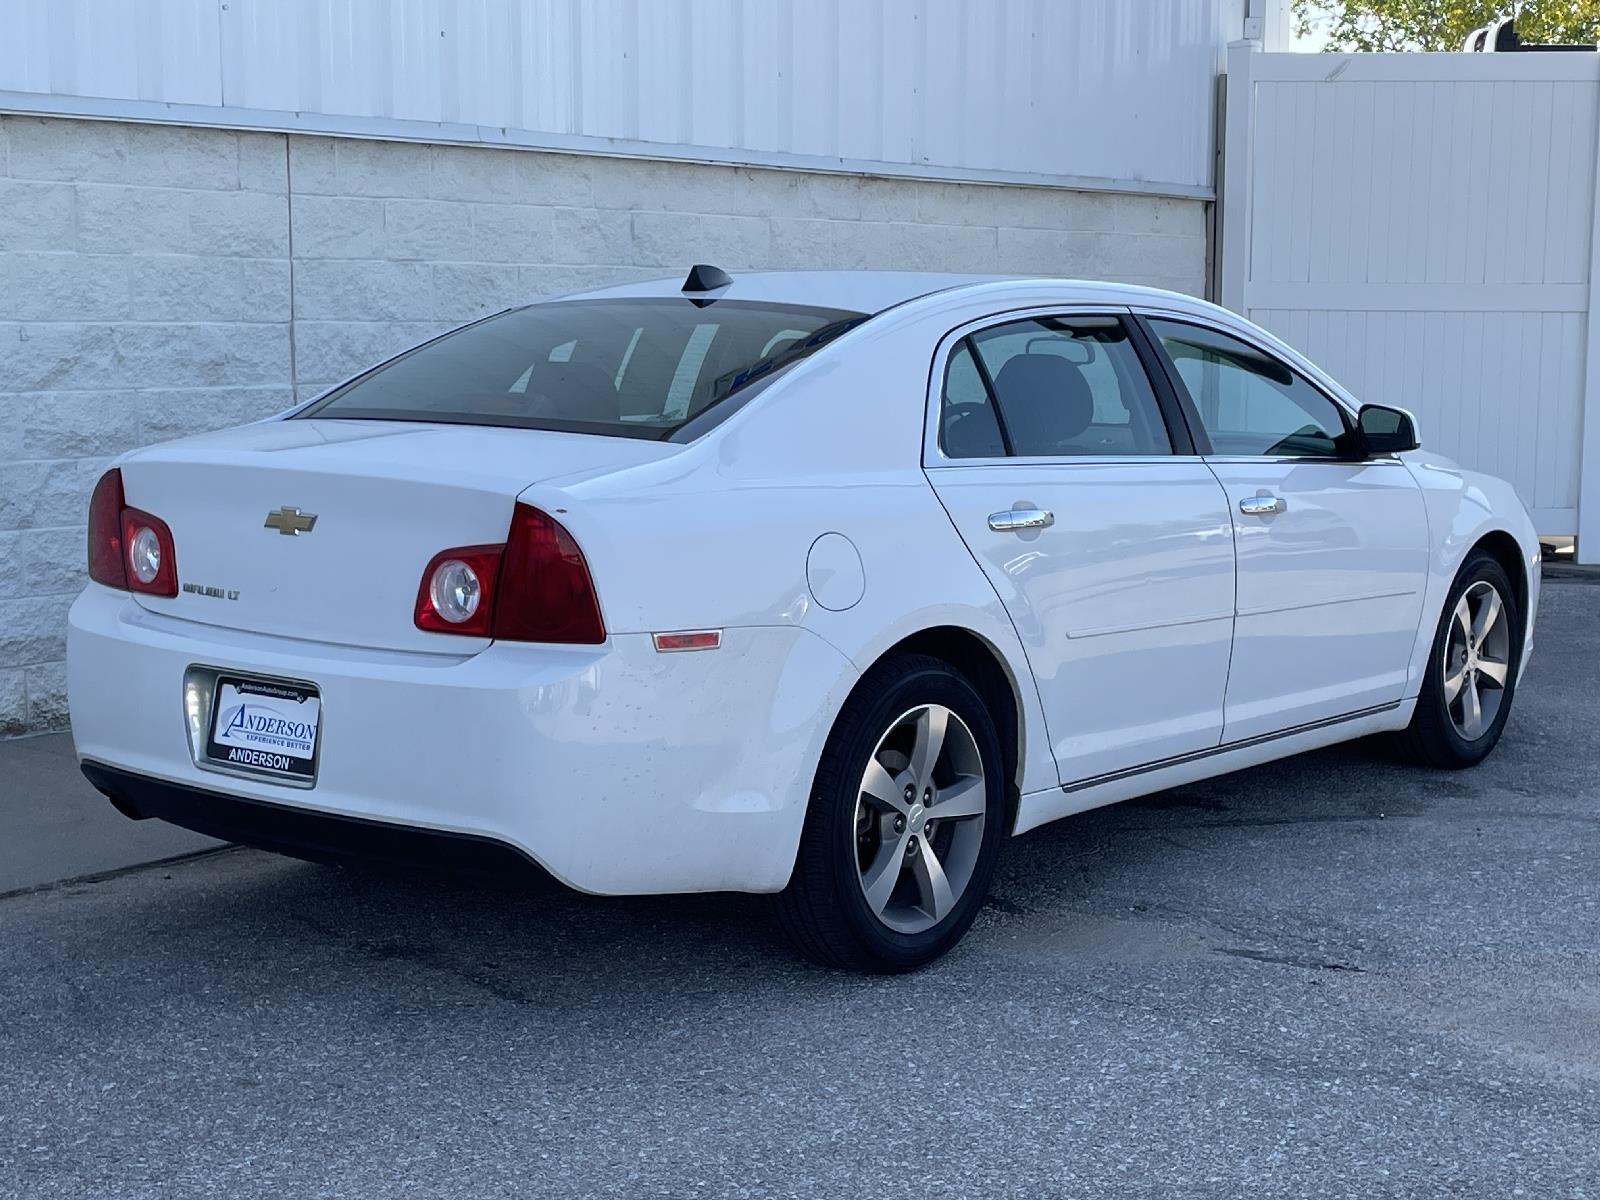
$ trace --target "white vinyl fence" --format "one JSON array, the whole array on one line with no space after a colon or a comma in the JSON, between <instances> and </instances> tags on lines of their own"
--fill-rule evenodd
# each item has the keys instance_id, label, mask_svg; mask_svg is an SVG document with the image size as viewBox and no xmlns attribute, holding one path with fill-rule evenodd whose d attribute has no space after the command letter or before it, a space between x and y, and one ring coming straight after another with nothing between
<instances>
[{"instance_id":1,"label":"white vinyl fence","mask_svg":"<svg viewBox=\"0 0 1600 1200\"><path fill-rule=\"evenodd\" d=\"M1596 147L1600 126L1600 53L1323 55L1262 53L1250 42L1229 50L1222 213L1221 300L1315 359L1362 399L1415 411L1426 447L1513 481L1543 535L1578 535L1580 561L1600 562L1600 310L1596 304Z\"/></svg>"}]
</instances>

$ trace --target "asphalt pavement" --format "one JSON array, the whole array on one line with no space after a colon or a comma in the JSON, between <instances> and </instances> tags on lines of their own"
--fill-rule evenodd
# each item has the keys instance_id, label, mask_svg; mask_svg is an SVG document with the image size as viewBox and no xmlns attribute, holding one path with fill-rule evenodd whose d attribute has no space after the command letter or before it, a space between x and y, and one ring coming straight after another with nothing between
<instances>
[{"instance_id":1,"label":"asphalt pavement","mask_svg":"<svg viewBox=\"0 0 1600 1200\"><path fill-rule=\"evenodd\" d=\"M219 847L222 843L158 821L133 822L120 815L80 772L70 734L56 733L0 741L0 903L10 893L168 859L177 859Z\"/></svg>"},{"instance_id":2,"label":"asphalt pavement","mask_svg":"<svg viewBox=\"0 0 1600 1200\"><path fill-rule=\"evenodd\" d=\"M238 850L0 899L0 1197L113 1197L908 1196L1600 1197L1600 586L1574 580L1547 583L1539 645L1500 750L1479 769L1448 775L1395 764L1376 743L1341 747L1063 821L1011 843L991 903L957 952L913 977L860 979L798 962L777 937L760 897L616 900L321 867Z\"/></svg>"}]
</instances>

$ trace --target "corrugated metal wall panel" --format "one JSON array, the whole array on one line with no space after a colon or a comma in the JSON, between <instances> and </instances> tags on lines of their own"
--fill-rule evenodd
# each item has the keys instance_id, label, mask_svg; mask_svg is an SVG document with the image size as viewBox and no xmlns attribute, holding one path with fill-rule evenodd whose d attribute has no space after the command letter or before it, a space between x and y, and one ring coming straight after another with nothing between
<instances>
[{"instance_id":1,"label":"corrugated metal wall panel","mask_svg":"<svg viewBox=\"0 0 1600 1200\"><path fill-rule=\"evenodd\" d=\"M15 36L0 38L0 90L218 105L247 110L446 123L557 135L1011 173L1083 177L1204 188L1211 183L1211 96L1223 44L1240 29L1240 0L804 0L9 0Z\"/></svg>"},{"instance_id":2,"label":"corrugated metal wall panel","mask_svg":"<svg viewBox=\"0 0 1600 1200\"><path fill-rule=\"evenodd\" d=\"M131 0L125 4L102 0L7 0L0 21L0 89L90 97L213 105L221 104L221 72L219 58L219 0Z\"/></svg>"}]
</instances>

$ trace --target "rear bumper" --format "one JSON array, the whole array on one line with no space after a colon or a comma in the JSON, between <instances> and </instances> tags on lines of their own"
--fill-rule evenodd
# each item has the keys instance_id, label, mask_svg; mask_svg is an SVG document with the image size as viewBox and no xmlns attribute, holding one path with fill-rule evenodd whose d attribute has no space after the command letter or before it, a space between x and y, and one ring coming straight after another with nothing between
<instances>
[{"instance_id":1,"label":"rear bumper","mask_svg":"<svg viewBox=\"0 0 1600 1200\"><path fill-rule=\"evenodd\" d=\"M192 827L263 811L230 805L216 817L206 810L208 796L267 805L280 826L284 811L352 821L335 826L346 841L384 840L394 828L485 840L526 856L571 888L604 894L779 890L790 876L821 741L856 675L845 656L807 630L790 627L729 629L719 651L658 655L646 634L613 635L604 645L565 647L496 643L468 657L367 650L234 631L150 613L121 593L91 584L70 610L68 642L69 706L78 757L92 770L114 772L136 809ZM205 769L197 763L184 708L184 676L195 666L313 683L323 699L316 785L308 789ZM258 845L272 833L256 831L205 830Z\"/></svg>"},{"instance_id":2,"label":"rear bumper","mask_svg":"<svg viewBox=\"0 0 1600 1200\"><path fill-rule=\"evenodd\" d=\"M319 861L359 861L493 876L547 875L530 856L514 846L488 837L418 828L236 796L153 779L87 760L79 764L87 779L125 815L135 819L155 818L214 838Z\"/></svg>"}]
</instances>

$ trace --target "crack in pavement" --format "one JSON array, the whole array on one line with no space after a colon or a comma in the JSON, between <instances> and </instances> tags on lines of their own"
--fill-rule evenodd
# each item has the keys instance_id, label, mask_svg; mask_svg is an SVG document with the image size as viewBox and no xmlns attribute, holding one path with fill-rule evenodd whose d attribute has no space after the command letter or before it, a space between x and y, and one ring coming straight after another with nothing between
<instances>
[{"instance_id":1,"label":"crack in pavement","mask_svg":"<svg viewBox=\"0 0 1600 1200\"><path fill-rule=\"evenodd\" d=\"M1290 966L1305 969L1360 973L1365 973L1365 969L1350 963L1334 960L1276 953L1268 951L1239 947L1216 947L1213 952L1223 955L1271 964Z\"/></svg>"},{"instance_id":2,"label":"crack in pavement","mask_svg":"<svg viewBox=\"0 0 1600 1200\"><path fill-rule=\"evenodd\" d=\"M148 871L182 865L237 851L244 848L234 843L140 863L0 892L0 902L63 889L75 886L96 884Z\"/></svg>"}]
</instances>

